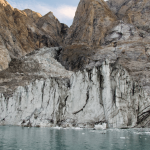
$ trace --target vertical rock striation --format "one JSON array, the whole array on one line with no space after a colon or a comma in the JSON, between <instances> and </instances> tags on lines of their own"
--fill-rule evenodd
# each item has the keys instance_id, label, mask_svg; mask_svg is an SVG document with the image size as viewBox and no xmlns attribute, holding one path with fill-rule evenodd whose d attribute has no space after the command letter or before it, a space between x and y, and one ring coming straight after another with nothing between
<instances>
[{"instance_id":1,"label":"vertical rock striation","mask_svg":"<svg viewBox=\"0 0 150 150\"><path fill-rule=\"evenodd\" d=\"M111 0L107 1L108 5L102 0L81 0L79 4L73 24L69 30L66 25L59 22L51 12L42 17L37 13L30 10L21 11L13 8L5 1L0 1L1 12L0 19L2 20L1 24L0 50L2 53L0 57L0 73L0 125L45 126L53 127L57 125L64 127L93 127L98 124L106 123L108 128L150 127L150 71L149 66L150 62L149 21L148 17L149 9L149 1L143 1L121 0L122 1ZM61 47L45 48L63 44L64 41L66 47Z\"/></svg>"},{"instance_id":2,"label":"vertical rock striation","mask_svg":"<svg viewBox=\"0 0 150 150\"><path fill-rule=\"evenodd\" d=\"M59 54L60 48L52 48L50 49L46 48L34 52L17 61L10 64L10 68L2 72L0 78L1 83L0 84L0 125L12 125L35 126L50 126L50 127L58 125L64 127L94 127L95 124L107 122L107 126L111 128L123 128L139 126L149 126L149 114L148 116L149 109L150 97L143 90L137 82L133 80L133 79L129 72L119 64L108 61L110 60L106 60L98 67L94 67L93 69L89 70L84 69L83 71L73 72L68 71L55 60Z\"/></svg>"},{"instance_id":3,"label":"vertical rock striation","mask_svg":"<svg viewBox=\"0 0 150 150\"><path fill-rule=\"evenodd\" d=\"M101 41L104 37L108 30L112 28L115 23L116 19L117 21L116 17L103 0L81 0L78 6L75 17L73 23L68 32L68 34L65 40L65 44L69 44L69 45L73 44L77 44L92 45L100 45Z\"/></svg>"}]
</instances>

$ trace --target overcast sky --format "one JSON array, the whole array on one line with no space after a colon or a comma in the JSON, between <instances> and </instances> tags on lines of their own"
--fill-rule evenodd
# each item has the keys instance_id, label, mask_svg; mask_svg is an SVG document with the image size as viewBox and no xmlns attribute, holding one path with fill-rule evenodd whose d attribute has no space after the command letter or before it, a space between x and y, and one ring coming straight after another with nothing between
<instances>
[{"instance_id":1,"label":"overcast sky","mask_svg":"<svg viewBox=\"0 0 150 150\"><path fill-rule=\"evenodd\" d=\"M76 9L80 0L6 0L15 8L17 8L21 10L26 9L28 9L27 8L40 13L43 15L44 15L49 12L52 11L53 13L60 22L63 23L67 24L69 26L71 25L75 14Z\"/></svg>"}]
</instances>

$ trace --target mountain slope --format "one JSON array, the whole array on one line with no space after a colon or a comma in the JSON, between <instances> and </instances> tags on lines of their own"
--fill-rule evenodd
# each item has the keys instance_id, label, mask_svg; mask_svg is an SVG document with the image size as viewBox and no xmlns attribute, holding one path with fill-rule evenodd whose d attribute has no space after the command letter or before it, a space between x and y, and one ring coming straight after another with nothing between
<instances>
[{"instance_id":1,"label":"mountain slope","mask_svg":"<svg viewBox=\"0 0 150 150\"><path fill-rule=\"evenodd\" d=\"M102 0L81 0L78 6L73 23L68 32L68 34L65 40L65 44L69 44L69 45L78 43L90 45L100 45L101 41L104 37L108 30L112 28L115 23L116 19L117 21L116 17L108 7L106 3Z\"/></svg>"},{"instance_id":2,"label":"mountain slope","mask_svg":"<svg viewBox=\"0 0 150 150\"><path fill-rule=\"evenodd\" d=\"M64 37L64 33L61 33L64 27L53 15L49 16L48 15L48 14L42 17L41 15L30 10L27 10L21 11L15 8L11 7L9 3L8 4L6 0L1 0L0 3L0 40L1 46L0 44L1 49L0 70L2 70L8 67L8 63L10 62L11 58L18 58L34 50L35 49L40 48L46 46L46 47L50 47L62 45ZM40 25L40 22L43 22L44 25ZM66 25L65 28L67 28Z\"/></svg>"},{"instance_id":3,"label":"mountain slope","mask_svg":"<svg viewBox=\"0 0 150 150\"><path fill-rule=\"evenodd\" d=\"M29 10L20 11L16 9L11 8L13 13L9 16L16 21L12 22L16 30L15 39L21 45L25 54L31 51L29 43L27 46L26 40L30 39L34 46L40 48L22 57L16 56L16 51L12 56L9 49L5 45L10 41L6 39L4 42L4 33L1 39L1 50L7 61L10 61L8 68L0 72L0 125L42 126L52 126L73 127L92 128L98 124L106 123L107 127L114 128L150 127L150 37L149 30L144 28L149 25L149 21L145 20L150 13L148 0L129 1L123 0L119 1L111 0L107 3L102 0L81 0L79 4L73 24L69 30L64 24L60 24L51 12L42 17L36 13ZM39 47L58 45L63 42L67 44L62 47L44 48ZM31 31L29 36L25 34L26 28ZM3 19L7 24L8 15ZM6 61L1 57L1 64ZM42 35L43 40L39 40L40 35ZM10 33L14 30L8 30ZM25 42L21 42L24 38ZM9 21L8 26L11 25ZM17 39L18 34L20 38Z\"/></svg>"},{"instance_id":4,"label":"mountain slope","mask_svg":"<svg viewBox=\"0 0 150 150\"><path fill-rule=\"evenodd\" d=\"M150 23L150 14L149 16L150 8L150 1L148 0L119 0L121 1L114 0L110 0L107 2L110 9L115 12L119 19L131 24L132 24L139 29L143 30L149 33L150 31L150 27L149 29Z\"/></svg>"}]
</instances>

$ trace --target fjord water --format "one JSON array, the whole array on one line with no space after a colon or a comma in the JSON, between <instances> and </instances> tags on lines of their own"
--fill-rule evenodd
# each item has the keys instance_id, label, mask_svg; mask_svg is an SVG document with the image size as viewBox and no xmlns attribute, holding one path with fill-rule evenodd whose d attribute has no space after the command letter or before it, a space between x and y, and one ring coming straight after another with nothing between
<instances>
[{"instance_id":1,"label":"fjord water","mask_svg":"<svg viewBox=\"0 0 150 150\"><path fill-rule=\"evenodd\" d=\"M29 128L1 126L0 129L0 150L149 150L150 148L150 129L143 129L125 130L113 129L115 130L110 129L110 130L101 131L85 129L81 130L74 129L70 129L38 128Z\"/></svg>"}]
</instances>

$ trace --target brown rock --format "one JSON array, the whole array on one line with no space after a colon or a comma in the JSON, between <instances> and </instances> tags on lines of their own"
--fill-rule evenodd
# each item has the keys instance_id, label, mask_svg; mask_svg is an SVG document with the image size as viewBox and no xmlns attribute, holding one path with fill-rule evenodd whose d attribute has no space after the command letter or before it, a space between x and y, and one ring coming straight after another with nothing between
<instances>
[{"instance_id":1,"label":"brown rock","mask_svg":"<svg viewBox=\"0 0 150 150\"><path fill-rule=\"evenodd\" d=\"M2 56L8 54L7 58L18 58L34 50L35 49L40 48L45 46L48 47L52 47L62 45L62 42L66 33L65 34L63 30L66 28L52 15L52 17L49 17L51 13L48 14L42 17L39 13L34 12L28 9L23 11L21 11L15 8L15 9L9 5L9 3L4 0L0 0L0 30L1 42L2 44L0 46L5 48L3 50ZM0 62L1 68L4 69L8 67L9 59L4 59L5 57L2 60L6 62Z\"/></svg>"},{"instance_id":2,"label":"brown rock","mask_svg":"<svg viewBox=\"0 0 150 150\"><path fill-rule=\"evenodd\" d=\"M106 30L101 25L101 29L96 33L99 33L99 37L95 32L92 39L97 37L101 38L101 40L100 44L96 44L91 42L91 36L89 36L90 31L85 29L92 29L93 24L91 25L88 21L90 20L91 16L90 10L92 6L92 1L87 1L84 6L89 6L88 11L85 13L83 0L81 0L72 26L69 30L67 38L67 42L72 45L65 47L61 53L60 57L60 61L66 68L66 69L75 71L87 69L90 70L94 67L100 67L105 60L108 59L112 65L119 65L126 69L129 73L134 81L140 86L149 94L150 92L150 71L149 67L150 61L150 41L149 43L150 36L149 34L150 30L149 26L150 26L149 16L150 8L149 10L150 2L147 0L143 1L121 0L123 1L109 0L108 4L111 10L116 14L118 18L114 22L118 20L119 24L109 24L107 32L106 31L102 39L101 36L100 31ZM92 10L95 12L99 11L99 5ZM102 7L104 8L100 8L101 12L106 7ZM86 18L86 13L89 17ZM98 19L101 18L97 16ZM90 3L91 5L87 5ZM106 18L106 16L103 17ZM102 21L105 22L105 20Z\"/></svg>"},{"instance_id":3,"label":"brown rock","mask_svg":"<svg viewBox=\"0 0 150 150\"><path fill-rule=\"evenodd\" d=\"M122 21L132 24L137 27L137 28L145 31L149 33L150 33L150 15L150 1L148 0L130 0L119 0L121 1L114 0L110 0L107 2L110 9L113 10L120 20L124 20Z\"/></svg>"},{"instance_id":4,"label":"brown rock","mask_svg":"<svg viewBox=\"0 0 150 150\"><path fill-rule=\"evenodd\" d=\"M71 44L79 43L90 45L100 45L101 41L101 39L103 39L108 30L109 30L114 26L115 22L117 19L115 15L113 13L108 7L106 3L102 0L81 0L78 6L74 20L72 25L68 32L68 37L67 35L65 43L70 45Z\"/></svg>"},{"instance_id":5,"label":"brown rock","mask_svg":"<svg viewBox=\"0 0 150 150\"><path fill-rule=\"evenodd\" d=\"M11 8L6 11L4 5L4 18L2 17L4 25L2 23L3 31L1 28L0 50L2 54L0 58L1 69L7 68L10 57L18 57L22 54L27 53L36 47L51 46L56 46L62 44L65 37L65 43L68 44L63 48L43 48L34 51L19 59L12 59L9 65L9 68L0 73L0 89L4 96L4 99L11 97L19 86L26 87L31 83L33 83L33 87L36 86L35 82L44 79L52 79L52 84L50 87L54 92L60 86L60 92L64 85L68 90L72 85L76 89L72 92L75 96L80 93L84 87L82 84L87 85L87 92L81 92L81 102L83 99L82 94L86 93L85 99L86 103L82 108L70 115L82 112L85 116L88 111L83 112L89 102L93 105L95 97L98 101L98 105L100 102L106 112L112 110L110 115L103 117L101 121L107 121L107 116L111 121L117 116L117 121L110 123L109 127L115 127L112 125L118 123L120 119L124 119L122 128L131 126L135 127L136 123L145 127L150 125L150 66L150 58L149 11L149 4L148 0L143 1L121 0L120 1L112 0L108 1L109 9L103 0L81 0L78 8L76 14L73 24L67 33L68 29L66 25L60 23L51 12L42 17L36 17L32 16L31 12L26 14L25 11L21 11ZM51 94L50 90L47 89L47 82L43 81L39 89L43 101L43 95ZM66 101L59 106L59 110L68 104L66 102L71 92L66 90L61 92L67 94L67 98L63 96L62 99ZM14 49L14 40L15 38L16 48L18 45L18 55ZM17 95L14 100L24 97L17 94L16 95ZM67 70L80 71L76 73L70 72ZM57 87L54 86L56 78L58 83ZM28 90L24 87L26 96L29 90ZM81 80L77 81L77 77L79 75ZM13 32L14 38L10 38ZM76 84L82 88L76 88ZM45 87L48 92L44 92ZM96 98L95 95L96 93L99 93ZM107 104L110 106L105 109ZM76 82L70 81L74 79ZM10 13L10 20L6 20L9 18ZM62 63L57 63L57 60ZM66 71L63 66L67 69ZM117 125L116 127L121 127Z\"/></svg>"},{"instance_id":6,"label":"brown rock","mask_svg":"<svg viewBox=\"0 0 150 150\"><path fill-rule=\"evenodd\" d=\"M43 16L39 13L33 11L29 9L24 9L26 10L23 10L27 15L30 19L31 17L32 19L36 24L39 19L40 18Z\"/></svg>"},{"instance_id":7,"label":"brown rock","mask_svg":"<svg viewBox=\"0 0 150 150\"><path fill-rule=\"evenodd\" d=\"M107 1L107 3L110 9L120 18L125 15L125 14L127 10L132 4L132 0L111 0Z\"/></svg>"},{"instance_id":8,"label":"brown rock","mask_svg":"<svg viewBox=\"0 0 150 150\"><path fill-rule=\"evenodd\" d=\"M53 44L54 42L57 47L59 44L62 45L63 39L63 35L61 31L62 31L62 25L58 20L53 14L54 13L50 12L48 13L44 16L39 19L37 23L37 27L43 31L43 32L48 34L51 38L53 40Z\"/></svg>"},{"instance_id":9,"label":"brown rock","mask_svg":"<svg viewBox=\"0 0 150 150\"><path fill-rule=\"evenodd\" d=\"M127 19L128 22L133 24L139 29L141 29L149 33L150 33L150 26L149 28L150 24L150 1L148 0L138 0L140 1L131 2L134 4L127 10L126 15L128 16L124 19L128 18Z\"/></svg>"}]
</instances>

